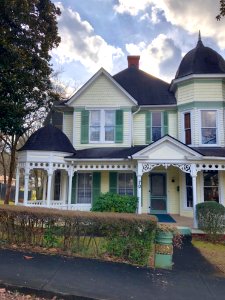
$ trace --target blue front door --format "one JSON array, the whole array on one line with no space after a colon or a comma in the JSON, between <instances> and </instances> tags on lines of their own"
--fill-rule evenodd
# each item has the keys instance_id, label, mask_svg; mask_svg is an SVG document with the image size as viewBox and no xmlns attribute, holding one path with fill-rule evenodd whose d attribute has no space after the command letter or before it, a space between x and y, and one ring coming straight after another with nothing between
<instances>
[{"instance_id":1,"label":"blue front door","mask_svg":"<svg viewBox=\"0 0 225 300\"><path fill-rule=\"evenodd\" d=\"M166 178L166 174L164 173L150 173L150 213L159 213L157 214L167 213L167 205Z\"/></svg>"}]
</instances>

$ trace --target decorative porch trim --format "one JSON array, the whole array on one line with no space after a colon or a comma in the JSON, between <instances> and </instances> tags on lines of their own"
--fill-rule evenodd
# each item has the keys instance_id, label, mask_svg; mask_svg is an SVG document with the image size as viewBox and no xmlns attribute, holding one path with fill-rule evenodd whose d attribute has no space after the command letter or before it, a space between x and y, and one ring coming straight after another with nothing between
<instances>
[{"instance_id":1,"label":"decorative porch trim","mask_svg":"<svg viewBox=\"0 0 225 300\"><path fill-rule=\"evenodd\" d=\"M142 173L150 172L150 171L156 167L162 166L166 169L170 166L178 167L181 170L186 173L191 173L191 164L189 164L183 163L185 164L179 163L156 163L142 163Z\"/></svg>"}]
</instances>

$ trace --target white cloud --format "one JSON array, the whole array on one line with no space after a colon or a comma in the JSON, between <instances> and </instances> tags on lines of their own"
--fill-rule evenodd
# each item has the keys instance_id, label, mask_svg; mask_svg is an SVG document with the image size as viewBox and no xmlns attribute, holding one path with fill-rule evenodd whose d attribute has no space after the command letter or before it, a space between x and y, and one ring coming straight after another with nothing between
<instances>
[{"instance_id":1,"label":"white cloud","mask_svg":"<svg viewBox=\"0 0 225 300\"><path fill-rule=\"evenodd\" d=\"M140 55L140 68L148 73L161 78L169 82L173 78L174 78L177 67L176 61L181 59L181 51L176 46L173 41L164 34L160 34L148 45L143 42L136 44L127 44L126 47L127 52L132 55Z\"/></svg>"},{"instance_id":2,"label":"white cloud","mask_svg":"<svg viewBox=\"0 0 225 300\"><path fill-rule=\"evenodd\" d=\"M103 67L110 72L113 69L113 61L123 56L123 53L121 49L112 45L108 44L101 36L95 34L94 30L90 23L81 19L79 13L75 11L70 8L65 8L60 1L56 5L60 7L62 13L58 20L59 34L61 37L61 42L58 48L54 49L52 53L54 57L59 64L67 63L72 61L79 62L91 73L95 72L101 67Z\"/></svg>"},{"instance_id":3,"label":"white cloud","mask_svg":"<svg viewBox=\"0 0 225 300\"><path fill-rule=\"evenodd\" d=\"M224 29L225 19L222 19L219 23L215 18L219 11L219 1L205 0L204 1L200 0L146 0L138 1L122 0L118 0L118 5L114 6L115 11L120 14L124 13L128 13L134 16L138 15L140 12L145 13L146 8L151 6L153 17L154 15L154 9L161 10L163 11L166 19L169 22L173 25L178 26L184 29L190 33L196 33L201 29L202 36L214 38L221 49L225 49L225 38ZM152 23L152 20L154 23L154 18L150 18Z\"/></svg>"}]
</instances>

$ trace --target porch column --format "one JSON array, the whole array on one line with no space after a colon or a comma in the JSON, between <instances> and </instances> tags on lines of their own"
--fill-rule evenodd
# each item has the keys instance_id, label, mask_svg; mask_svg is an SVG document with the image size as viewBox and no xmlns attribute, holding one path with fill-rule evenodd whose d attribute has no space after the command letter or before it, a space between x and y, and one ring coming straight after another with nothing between
<instances>
[{"instance_id":1,"label":"porch column","mask_svg":"<svg viewBox=\"0 0 225 300\"><path fill-rule=\"evenodd\" d=\"M29 177L29 168L28 170L26 166L25 170L25 174L24 179L25 177L24 186L24 205L26 206L28 202L28 193Z\"/></svg>"},{"instance_id":2,"label":"porch column","mask_svg":"<svg viewBox=\"0 0 225 300\"><path fill-rule=\"evenodd\" d=\"M43 191L42 200L46 200L46 192L47 182L47 178L45 174L44 173L43 184Z\"/></svg>"},{"instance_id":3,"label":"porch column","mask_svg":"<svg viewBox=\"0 0 225 300\"><path fill-rule=\"evenodd\" d=\"M50 165L48 171L48 178L47 193L47 207L50 207L51 201L50 203L51 199L51 195L52 183L52 178L53 174L52 165Z\"/></svg>"},{"instance_id":4,"label":"porch column","mask_svg":"<svg viewBox=\"0 0 225 300\"><path fill-rule=\"evenodd\" d=\"M69 179L68 192L68 209L72 208L71 207L72 191L72 182L74 171L73 172L73 167L71 167L68 172Z\"/></svg>"},{"instance_id":5,"label":"porch column","mask_svg":"<svg viewBox=\"0 0 225 300\"><path fill-rule=\"evenodd\" d=\"M193 227L196 228L198 227L197 220L196 212L197 196L197 176L196 165L193 164L191 168L192 183L193 197L193 216L194 220L193 223Z\"/></svg>"},{"instance_id":6,"label":"porch column","mask_svg":"<svg viewBox=\"0 0 225 300\"><path fill-rule=\"evenodd\" d=\"M18 205L19 195L19 178L20 172L19 167L17 167L16 172L16 180L15 195L15 205Z\"/></svg>"},{"instance_id":7,"label":"porch column","mask_svg":"<svg viewBox=\"0 0 225 300\"><path fill-rule=\"evenodd\" d=\"M138 214L141 214L142 212L142 166L139 162L138 164L137 173L137 189L138 205Z\"/></svg>"}]
</instances>

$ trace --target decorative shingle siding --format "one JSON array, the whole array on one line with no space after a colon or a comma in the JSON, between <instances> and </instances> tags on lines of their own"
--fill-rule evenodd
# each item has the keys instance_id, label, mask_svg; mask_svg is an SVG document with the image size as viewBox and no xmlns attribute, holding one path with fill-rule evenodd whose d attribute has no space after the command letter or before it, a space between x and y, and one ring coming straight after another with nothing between
<instances>
[{"instance_id":1,"label":"decorative shingle siding","mask_svg":"<svg viewBox=\"0 0 225 300\"><path fill-rule=\"evenodd\" d=\"M67 136L72 144L73 144L73 113L64 113L63 116L63 131Z\"/></svg>"}]
</instances>

